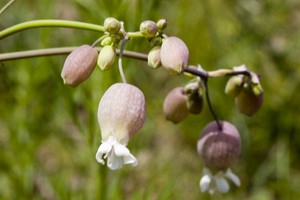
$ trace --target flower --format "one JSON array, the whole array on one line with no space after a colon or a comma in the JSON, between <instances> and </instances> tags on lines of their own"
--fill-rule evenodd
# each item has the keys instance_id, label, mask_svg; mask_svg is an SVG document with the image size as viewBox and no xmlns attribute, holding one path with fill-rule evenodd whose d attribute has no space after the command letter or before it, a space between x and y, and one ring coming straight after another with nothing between
<instances>
[{"instance_id":1,"label":"flower","mask_svg":"<svg viewBox=\"0 0 300 200\"><path fill-rule=\"evenodd\" d=\"M98 149L96 156L96 160L101 164L105 164L104 160L102 158L103 154L105 154L104 158L107 158L107 165L111 170L119 169L121 168L123 164L130 164L135 167L138 163L135 157L133 156L125 145L121 144L117 141L115 137L111 136L106 140L102 140L102 143Z\"/></svg>"},{"instance_id":2,"label":"flower","mask_svg":"<svg viewBox=\"0 0 300 200\"><path fill-rule=\"evenodd\" d=\"M96 160L103 165L105 163L102 157L104 154L104 159L107 158L107 165L111 170L120 169L125 164L130 164L136 167L137 163L136 158L132 155L127 147L129 140L143 125L145 120L145 99L143 93L136 87L132 85L124 83L116 83L109 88L102 97L98 109L98 120L102 137L102 142L96 154Z\"/></svg>"},{"instance_id":3,"label":"flower","mask_svg":"<svg viewBox=\"0 0 300 200\"><path fill-rule=\"evenodd\" d=\"M220 171L214 175L212 173L209 169L205 167L203 170L204 175L202 177L200 180L199 184L201 192L207 192L207 190L210 194L214 194L216 190L222 193L225 193L229 191L230 187L228 182L227 179L231 180L236 186L240 186L240 181L238 177L232 172L230 168L227 169L226 172Z\"/></svg>"},{"instance_id":4,"label":"flower","mask_svg":"<svg viewBox=\"0 0 300 200\"><path fill-rule=\"evenodd\" d=\"M238 177L231 171L230 166L235 162L238 157L240 153L241 143L239 134L235 126L225 121L218 121L220 122L213 121L206 126L203 130L199 139L197 143L197 150L203 161L205 165L204 171L204 175L200 181L200 189L203 193L207 191L212 194L216 191L216 190L223 193L228 192L230 187L225 177L233 181L235 185L240 186L240 182Z\"/></svg>"}]
</instances>

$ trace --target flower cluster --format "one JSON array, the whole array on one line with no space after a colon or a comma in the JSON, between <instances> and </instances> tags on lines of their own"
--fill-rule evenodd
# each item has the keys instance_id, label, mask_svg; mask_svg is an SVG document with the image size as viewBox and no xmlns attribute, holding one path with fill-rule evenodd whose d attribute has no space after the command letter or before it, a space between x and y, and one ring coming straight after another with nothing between
<instances>
[{"instance_id":1,"label":"flower cluster","mask_svg":"<svg viewBox=\"0 0 300 200\"><path fill-rule=\"evenodd\" d=\"M218 120L213 110L208 94L207 80L211 77L230 76L225 87L225 94L235 98L235 102L239 111L247 116L251 116L259 110L263 101L263 90L257 74L248 70L245 65L235 67L231 70L219 70L210 73L203 70L200 66L192 69L188 66L189 56L189 50L183 41L179 38L174 36L168 37L163 32L167 25L167 20L162 19L156 22L149 20L143 21L140 25L139 32L131 34L143 37L149 41L151 48L147 56L148 65L155 69L161 67L165 68L172 75L185 74L182 72L191 72L193 79L184 86L173 88L167 95L164 101L163 110L166 119L176 124L183 121L190 114L200 114L203 109L203 96L205 95L209 108L215 120L207 125L202 131L197 144L197 150L205 166L203 170L204 174L199 183L201 191L212 194L218 191L223 193L228 192L230 188L228 180L232 181L236 186L240 186L240 179L232 172L231 167L238 158L241 150L241 142L240 135L235 126L228 122ZM119 67L123 82L111 85L103 95L98 106L98 120L102 138L102 142L96 153L96 160L103 165L107 158L107 166L113 170L119 169L126 164L135 166L139 163L127 147L130 138L142 128L145 120L145 98L143 92L135 86L127 83L123 78L122 66L119 61ZM73 51L66 59L61 75L66 85L75 86L79 85L89 77L97 64L103 71L111 69L116 57L116 47L122 41L129 40L131 35L124 30L123 23L113 18L107 18L104 22L105 34L92 45L83 45ZM97 43L101 43L100 53L95 47ZM120 58L124 48L125 43L121 43Z\"/></svg>"}]
</instances>

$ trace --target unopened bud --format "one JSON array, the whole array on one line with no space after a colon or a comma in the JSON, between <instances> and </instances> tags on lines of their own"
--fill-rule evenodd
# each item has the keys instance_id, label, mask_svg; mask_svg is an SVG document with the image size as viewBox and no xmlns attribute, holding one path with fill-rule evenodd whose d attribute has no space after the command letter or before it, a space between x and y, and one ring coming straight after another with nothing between
<instances>
[{"instance_id":1,"label":"unopened bud","mask_svg":"<svg viewBox=\"0 0 300 200\"><path fill-rule=\"evenodd\" d=\"M112 65L114 62L116 55L115 49L111 46L104 46L101 50L99 54L97 63L100 68L104 71L110 69Z\"/></svg>"},{"instance_id":2,"label":"unopened bud","mask_svg":"<svg viewBox=\"0 0 300 200\"><path fill-rule=\"evenodd\" d=\"M105 38L101 41L101 46L109 46L113 44L113 40L112 37L109 36Z\"/></svg>"},{"instance_id":3,"label":"unopened bud","mask_svg":"<svg viewBox=\"0 0 300 200\"><path fill-rule=\"evenodd\" d=\"M189 111L187 107L187 97L184 93L184 89L182 87L178 87L171 90L166 97L164 101L163 107L163 111L165 116L167 120L171 121L174 123L178 123L184 120L188 115Z\"/></svg>"},{"instance_id":4,"label":"unopened bud","mask_svg":"<svg viewBox=\"0 0 300 200\"><path fill-rule=\"evenodd\" d=\"M155 69L161 67L161 63L160 54L161 47L160 46L156 46L152 48L148 54L148 66L150 66L150 67Z\"/></svg>"},{"instance_id":5,"label":"unopened bud","mask_svg":"<svg viewBox=\"0 0 300 200\"><path fill-rule=\"evenodd\" d=\"M240 154L241 144L240 136L235 126L228 122L224 121L219 121L221 126L221 130L215 120L206 126L203 130L199 139L197 143L197 150L204 162L206 166L212 170L216 170L216 171L228 169L236 160Z\"/></svg>"},{"instance_id":6,"label":"unopened bud","mask_svg":"<svg viewBox=\"0 0 300 200\"><path fill-rule=\"evenodd\" d=\"M61 77L63 78L64 84L69 85L74 87L78 85L84 81L90 76L96 65L97 61L98 53L96 49L91 46L87 45L82 45L70 53L66 59L61 73Z\"/></svg>"},{"instance_id":7,"label":"unopened bud","mask_svg":"<svg viewBox=\"0 0 300 200\"><path fill-rule=\"evenodd\" d=\"M241 91L243 86L243 76L241 75L235 75L237 76L233 76L229 78L226 84L225 89L225 94L232 97L236 97Z\"/></svg>"},{"instance_id":8,"label":"unopened bud","mask_svg":"<svg viewBox=\"0 0 300 200\"><path fill-rule=\"evenodd\" d=\"M187 47L183 41L177 37L169 37L164 40L163 41L161 49L161 58L162 66L166 68L171 74L179 74L181 73L187 68L188 64L189 56L189 52Z\"/></svg>"},{"instance_id":9,"label":"unopened bud","mask_svg":"<svg viewBox=\"0 0 300 200\"><path fill-rule=\"evenodd\" d=\"M144 21L140 24L140 30L142 34L145 38L150 39L154 37L155 37L156 34L158 30L157 24L155 22L148 20Z\"/></svg>"},{"instance_id":10,"label":"unopened bud","mask_svg":"<svg viewBox=\"0 0 300 200\"><path fill-rule=\"evenodd\" d=\"M247 116L251 116L257 112L260 108L263 102L263 92L260 92L259 95L255 95L254 91L250 89L249 91L244 91L244 90L236 97L235 102L238 109L241 113L247 115ZM250 88L252 88L251 86Z\"/></svg>"},{"instance_id":11,"label":"unopened bud","mask_svg":"<svg viewBox=\"0 0 300 200\"><path fill-rule=\"evenodd\" d=\"M104 22L104 27L105 31L113 34L117 34L120 30L121 26L121 23L116 19L112 17L108 17L110 18L106 18Z\"/></svg>"},{"instance_id":12,"label":"unopened bud","mask_svg":"<svg viewBox=\"0 0 300 200\"><path fill-rule=\"evenodd\" d=\"M158 31L159 32L161 32L166 28L167 24L167 20L165 19L160 19L160 21L159 19L157 23Z\"/></svg>"}]
</instances>

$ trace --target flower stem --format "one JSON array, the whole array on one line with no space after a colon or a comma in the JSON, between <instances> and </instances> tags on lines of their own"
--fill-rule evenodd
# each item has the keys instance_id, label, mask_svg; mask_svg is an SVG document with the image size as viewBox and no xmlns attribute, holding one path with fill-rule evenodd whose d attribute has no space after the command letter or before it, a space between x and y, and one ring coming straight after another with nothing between
<instances>
[{"instance_id":1,"label":"flower stem","mask_svg":"<svg viewBox=\"0 0 300 200\"><path fill-rule=\"evenodd\" d=\"M217 116L212 107L209 95L208 84L208 77L204 78L203 79L205 90L205 94L208 106L211 113L219 128L219 130L222 130L222 127L219 121Z\"/></svg>"},{"instance_id":2,"label":"flower stem","mask_svg":"<svg viewBox=\"0 0 300 200\"><path fill-rule=\"evenodd\" d=\"M51 48L43 49L31 50L15 52L5 53L1 53L0 56L0 61L7 61L19 59L30 58L46 56L64 55L70 53L78 47L74 46L76 47L67 47ZM124 50L123 52L123 56L126 57L132 58L145 61L147 60L147 55L145 54L139 53L137 52ZM117 53L118 55L121 51L117 49ZM102 49L98 47L97 46L97 50L99 51Z\"/></svg>"},{"instance_id":3,"label":"flower stem","mask_svg":"<svg viewBox=\"0 0 300 200\"><path fill-rule=\"evenodd\" d=\"M98 199L104 200L108 199L107 195L108 187L109 186L107 182L107 167L105 166L99 166L99 169L98 174L100 187L98 191L99 191L98 195Z\"/></svg>"},{"instance_id":4,"label":"flower stem","mask_svg":"<svg viewBox=\"0 0 300 200\"><path fill-rule=\"evenodd\" d=\"M51 19L47 20L34 20L21 23L8 28L0 32L0 39L2 39L16 33L27 29L45 27L60 27L69 28L82 29L89 30L93 31L104 32L104 27L102 26L89 23L81 22L66 20L55 20Z\"/></svg>"},{"instance_id":5,"label":"flower stem","mask_svg":"<svg viewBox=\"0 0 300 200\"><path fill-rule=\"evenodd\" d=\"M122 42L119 54L119 61L118 59L119 70L123 83L127 83L125 75L123 69L122 62L123 52L126 44L128 40L128 36L126 35Z\"/></svg>"}]
</instances>

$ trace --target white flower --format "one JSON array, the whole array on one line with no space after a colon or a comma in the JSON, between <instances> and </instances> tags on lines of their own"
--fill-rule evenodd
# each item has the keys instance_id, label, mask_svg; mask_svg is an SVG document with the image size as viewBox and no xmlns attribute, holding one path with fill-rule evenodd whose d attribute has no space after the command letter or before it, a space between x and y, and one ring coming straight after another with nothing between
<instances>
[{"instance_id":1,"label":"white flower","mask_svg":"<svg viewBox=\"0 0 300 200\"><path fill-rule=\"evenodd\" d=\"M98 107L98 120L101 132L102 142L96 154L96 159L100 164L105 164L104 159L107 159L107 166L113 170L120 169L123 165L128 164L135 166L137 165L137 160L130 152L127 147L126 147L131 137L143 126L145 119L145 98L142 92L136 87L132 85L123 83L115 83L108 89L102 97Z\"/></svg>"},{"instance_id":2,"label":"white flower","mask_svg":"<svg viewBox=\"0 0 300 200\"><path fill-rule=\"evenodd\" d=\"M96 159L99 163L104 164L105 164L104 159L103 161L102 157L105 153L104 158L107 158L107 165L110 169L114 170L119 169L125 164L132 164L130 165L135 166L138 164L136 158L131 154L129 150L125 145L118 142L113 136L109 136L109 138L105 141L102 140L102 143L98 149L97 153L96 154Z\"/></svg>"},{"instance_id":3,"label":"white flower","mask_svg":"<svg viewBox=\"0 0 300 200\"><path fill-rule=\"evenodd\" d=\"M229 191L230 187L228 182L227 179L230 179L235 185L239 187L240 185L240 181L238 177L232 172L230 168L227 169L225 173L223 171L219 171L217 174L213 175L211 171L207 168L205 167L203 170L204 175L203 176L201 179L199 184L201 192L206 192L207 190L210 194L214 194L214 193L216 190L222 193L225 193Z\"/></svg>"}]
</instances>

